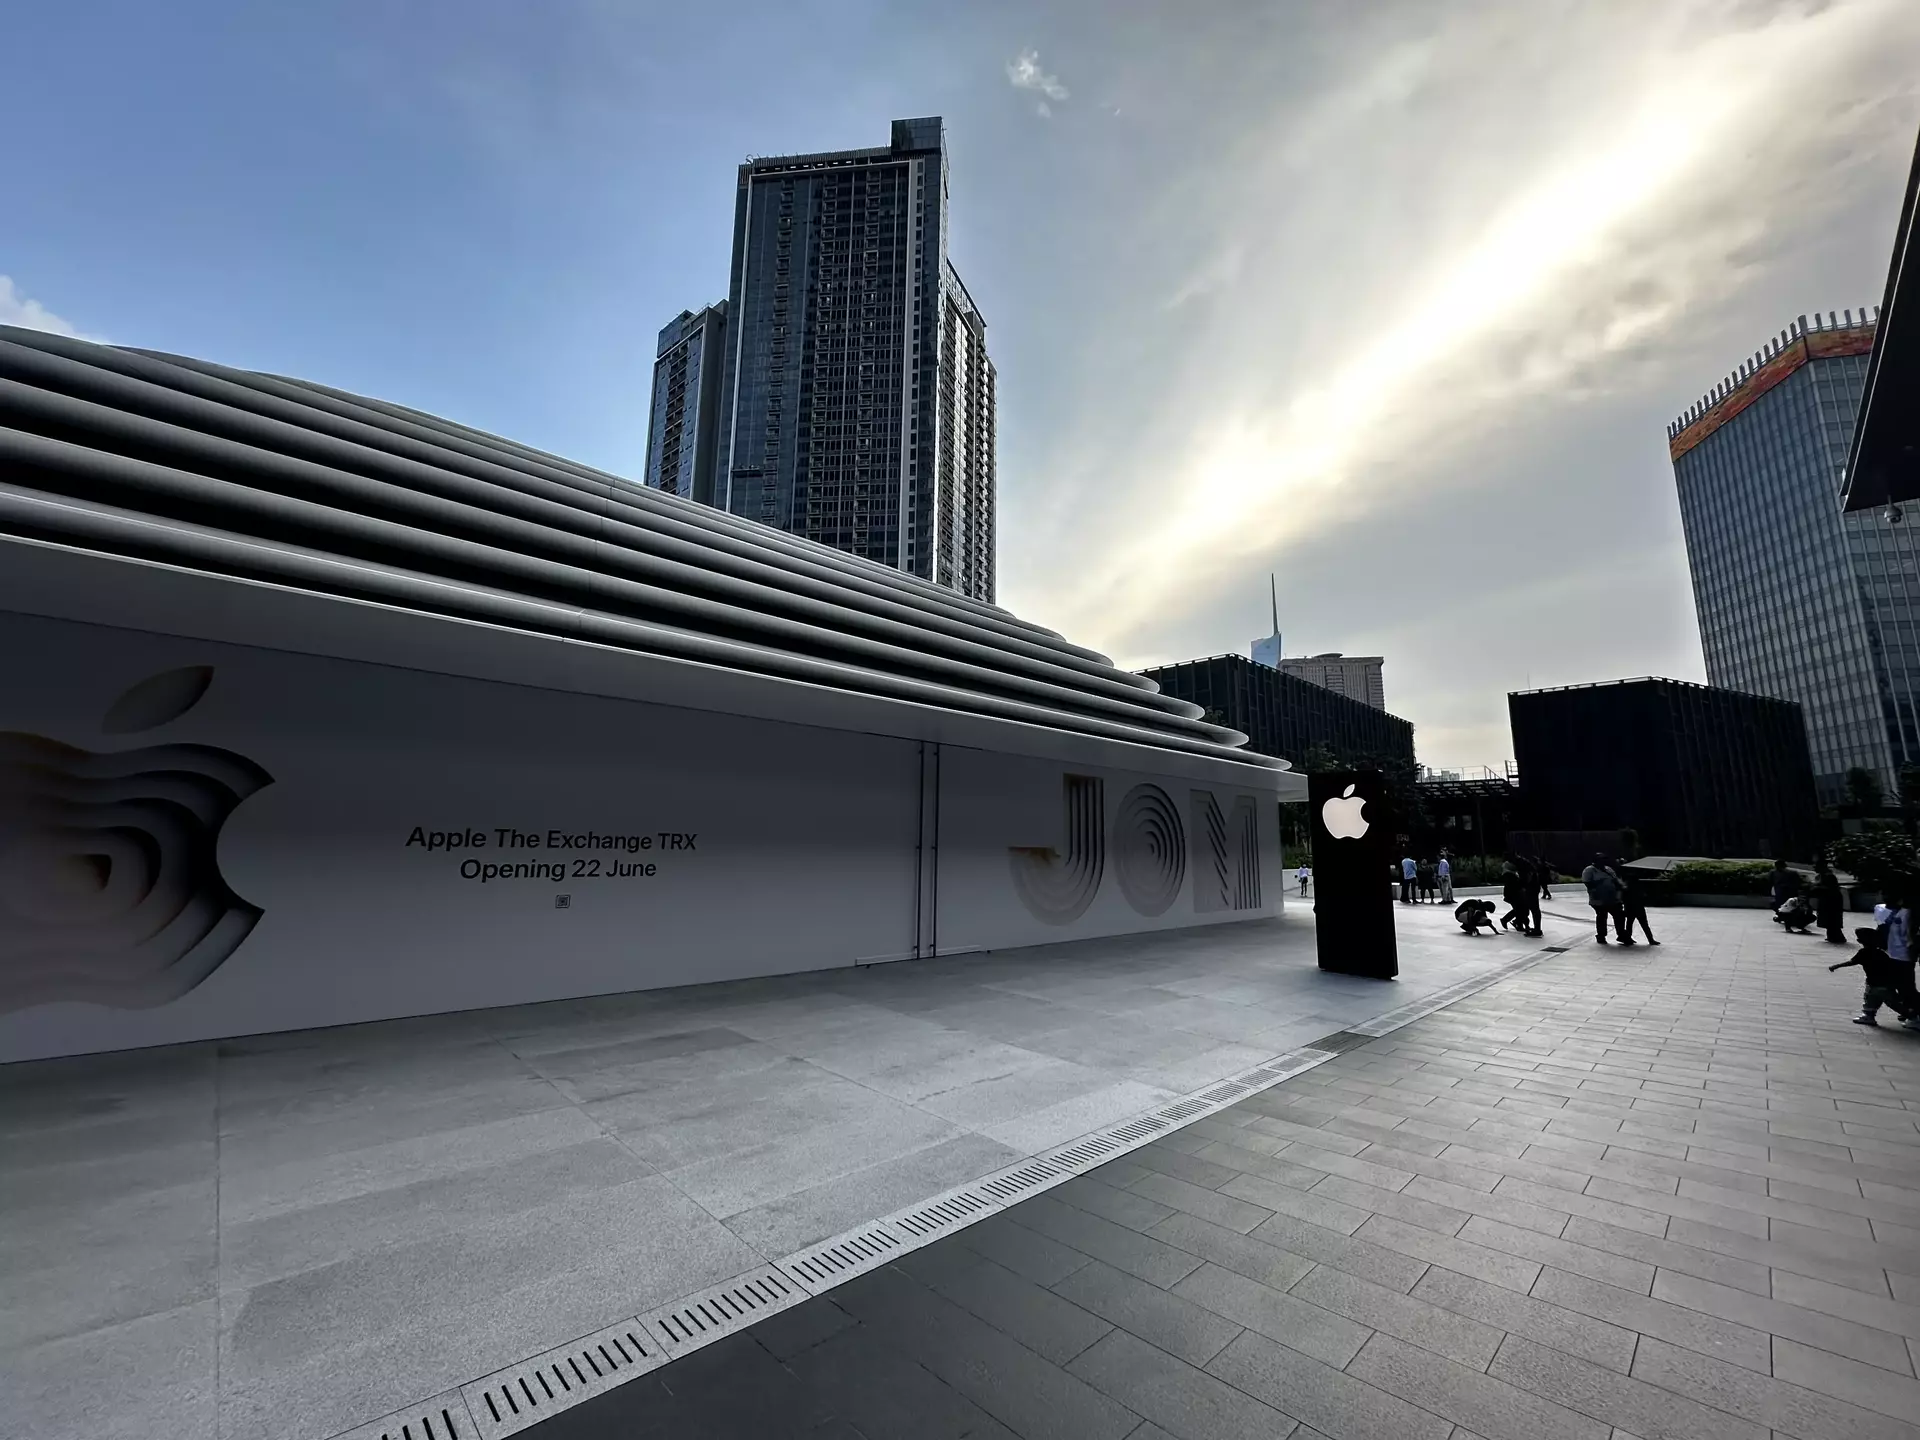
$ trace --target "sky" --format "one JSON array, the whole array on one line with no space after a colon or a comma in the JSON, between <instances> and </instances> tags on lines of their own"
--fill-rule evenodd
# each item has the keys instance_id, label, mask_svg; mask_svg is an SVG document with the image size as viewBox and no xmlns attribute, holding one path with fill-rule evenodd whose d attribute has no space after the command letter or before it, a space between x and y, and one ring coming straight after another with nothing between
<instances>
[{"instance_id":1,"label":"sky","mask_svg":"<svg viewBox=\"0 0 1920 1440\"><path fill-rule=\"evenodd\" d=\"M1920 113L1920 3L1889 0L974 0L962 5L829 0L689 6L645 0L344 0L322 5L30 0L10 11L0 99L0 319L304 377L419 407L630 477L642 472L654 335L669 318L725 295L735 168L744 157L885 144L893 117L943 115L952 165L950 253L985 316L999 379L999 602L1133 667L1246 649L1268 626L1268 575L1275 575L1286 651L1384 655L1388 708L1413 721L1423 764L1498 767L1509 754L1507 691L1650 674L1705 679L1664 432L1668 421L1796 316L1877 303Z\"/></svg>"}]
</instances>

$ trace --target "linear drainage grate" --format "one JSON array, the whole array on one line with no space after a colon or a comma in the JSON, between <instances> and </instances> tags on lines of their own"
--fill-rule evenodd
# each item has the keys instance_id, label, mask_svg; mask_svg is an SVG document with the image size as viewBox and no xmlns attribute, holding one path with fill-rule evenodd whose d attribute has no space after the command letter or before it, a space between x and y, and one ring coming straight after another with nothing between
<instances>
[{"instance_id":1,"label":"linear drainage grate","mask_svg":"<svg viewBox=\"0 0 1920 1440\"><path fill-rule=\"evenodd\" d=\"M673 1353L711 1341L806 1298L806 1289L778 1268L770 1266L750 1272L684 1300L648 1313L641 1322L645 1336Z\"/></svg>"},{"instance_id":2,"label":"linear drainage grate","mask_svg":"<svg viewBox=\"0 0 1920 1440\"><path fill-rule=\"evenodd\" d=\"M1071 1173L1069 1169L1046 1159L1027 1162L979 1183L977 1187L998 1202L1005 1203L1038 1186L1058 1181Z\"/></svg>"},{"instance_id":3,"label":"linear drainage grate","mask_svg":"<svg viewBox=\"0 0 1920 1440\"><path fill-rule=\"evenodd\" d=\"M787 1269L809 1288L830 1286L881 1264L906 1247L902 1238L883 1225L875 1225L825 1243L784 1262Z\"/></svg>"},{"instance_id":4,"label":"linear drainage grate","mask_svg":"<svg viewBox=\"0 0 1920 1440\"><path fill-rule=\"evenodd\" d=\"M1201 1093L1199 1098L1213 1104L1220 1104L1243 1097L1247 1092L1248 1087L1236 1081L1230 1081L1215 1086Z\"/></svg>"},{"instance_id":5,"label":"linear drainage grate","mask_svg":"<svg viewBox=\"0 0 1920 1440\"><path fill-rule=\"evenodd\" d=\"M1188 1099L1156 1112L1158 1117L1171 1123L1177 1122L1198 1114L1210 1108L1208 1102L1200 1099Z\"/></svg>"},{"instance_id":6,"label":"linear drainage grate","mask_svg":"<svg viewBox=\"0 0 1920 1440\"><path fill-rule=\"evenodd\" d=\"M334 1440L474 1440L479 1433L459 1392L450 1392L337 1436Z\"/></svg>"},{"instance_id":7,"label":"linear drainage grate","mask_svg":"<svg viewBox=\"0 0 1920 1440\"><path fill-rule=\"evenodd\" d=\"M1108 1132L1109 1137L1125 1142L1140 1141L1150 1139L1166 1128L1167 1123L1157 1117L1147 1117L1116 1128Z\"/></svg>"},{"instance_id":8,"label":"linear drainage grate","mask_svg":"<svg viewBox=\"0 0 1920 1440\"><path fill-rule=\"evenodd\" d=\"M640 1320L634 1318L462 1387L467 1408L485 1440L514 1434L657 1367L667 1359L664 1345L646 1340Z\"/></svg>"},{"instance_id":9,"label":"linear drainage grate","mask_svg":"<svg viewBox=\"0 0 1920 1440\"><path fill-rule=\"evenodd\" d=\"M975 1193L959 1192L904 1214L892 1218L891 1224L918 1240L928 1240L946 1231L966 1224L994 1209L993 1202Z\"/></svg>"},{"instance_id":10,"label":"linear drainage grate","mask_svg":"<svg viewBox=\"0 0 1920 1440\"><path fill-rule=\"evenodd\" d=\"M1069 1168L1084 1168L1110 1157L1124 1147L1123 1143L1102 1134L1071 1144L1049 1154L1046 1159Z\"/></svg>"}]
</instances>

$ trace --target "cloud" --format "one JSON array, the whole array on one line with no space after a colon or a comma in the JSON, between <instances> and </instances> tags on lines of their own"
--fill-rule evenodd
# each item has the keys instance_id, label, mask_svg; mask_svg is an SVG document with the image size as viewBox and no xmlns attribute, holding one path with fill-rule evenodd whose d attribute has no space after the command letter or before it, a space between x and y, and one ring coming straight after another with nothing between
<instances>
[{"instance_id":1,"label":"cloud","mask_svg":"<svg viewBox=\"0 0 1920 1440\"><path fill-rule=\"evenodd\" d=\"M1697 358L1691 333L1754 284L1769 247L1806 244L1839 205L1838 169L1866 138L1886 133L1913 86L1900 72L1920 47L1920 16L1902 0L1842 0L1825 6L1695 0L1583 15L1573 36L1499 5L1461 6L1406 43L1358 54L1303 104L1277 99L1165 200L1163 287L1181 343L1161 348L1149 391L1101 396L1101 409L1061 438L1059 470L1084 501L1053 506L1073 532L1017 535L1001 573L1029 577L1011 603L1125 662L1222 648L1184 632L1252 573L1371 517L1447 497L1466 504L1477 479L1461 455L1491 446L1529 410L1618 393ZM1788 72L1809 105L1781 106L1777 79ZM1084 558L1074 567L1030 563L1069 544ZM1782 322L1770 309L1747 322L1764 335ZM1231 291L1231 305L1188 305L1213 290ZM1717 370L1673 393L1675 411ZM1541 500L1577 516L1577 505L1542 489Z\"/></svg>"},{"instance_id":2,"label":"cloud","mask_svg":"<svg viewBox=\"0 0 1920 1440\"><path fill-rule=\"evenodd\" d=\"M1036 113L1043 118L1050 118L1053 112L1049 101L1067 101L1070 92L1057 76L1049 73L1041 67L1038 51L1028 48L1006 64L1005 70L1008 81L1015 89L1037 93L1038 97L1035 104Z\"/></svg>"},{"instance_id":3,"label":"cloud","mask_svg":"<svg viewBox=\"0 0 1920 1440\"><path fill-rule=\"evenodd\" d=\"M48 310L39 302L20 293L11 277L0 273L0 324L33 329L75 338L90 339L97 338L86 335L70 322Z\"/></svg>"}]
</instances>

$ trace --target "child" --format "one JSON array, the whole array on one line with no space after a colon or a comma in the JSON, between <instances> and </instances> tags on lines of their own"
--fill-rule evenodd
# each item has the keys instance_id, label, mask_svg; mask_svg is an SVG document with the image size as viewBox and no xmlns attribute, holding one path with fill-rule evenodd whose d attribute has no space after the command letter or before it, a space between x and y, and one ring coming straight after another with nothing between
<instances>
[{"instance_id":1,"label":"child","mask_svg":"<svg viewBox=\"0 0 1920 1440\"><path fill-rule=\"evenodd\" d=\"M1861 948L1852 959L1828 967L1830 971L1857 965L1862 968L1865 981L1861 1013L1852 1023L1877 1027L1876 1013L1884 1003L1910 1025L1915 1024L1920 1007L1916 1007L1910 972L1907 967L1889 959L1884 948L1885 943L1881 930L1863 927L1854 931Z\"/></svg>"},{"instance_id":2,"label":"child","mask_svg":"<svg viewBox=\"0 0 1920 1440\"><path fill-rule=\"evenodd\" d=\"M1470 898L1461 902L1454 912L1456 920L1462 927L1464 934L1476 935L1480 926L1484 925L1490 934L1497 933L1493 916L1495 905L1491 900Z\"/></svg>"}]
</instances>

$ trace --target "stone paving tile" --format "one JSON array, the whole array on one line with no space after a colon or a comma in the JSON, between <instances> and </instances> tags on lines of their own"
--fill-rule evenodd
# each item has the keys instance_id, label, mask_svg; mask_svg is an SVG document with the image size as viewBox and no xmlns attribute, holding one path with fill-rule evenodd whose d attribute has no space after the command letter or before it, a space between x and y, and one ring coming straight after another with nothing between
<instances>
[{"instance_id":1,"label":"stone paving tile","mask_svg":"<svg viewBox=\"0 0 1920 1440\"><path fill-rule=\"evenodd\" d=\"M1505 1380L1461 1366L1389 1336L1376 1334L1346 1371L1355 1378L1369 1382L1412 1403L1458 1421L1492 1440L1609 1440L1610 1426Z\"/></svg>"},{"instance_id":2,"label":"stone paving tile","mask_svg":"<svg viewBox=\"0 0 1920 1440\"><path fill-rule=\"evenodd\" d=\"M1117 1332L1074 1362L1073 1374L1107 1394L1117 1397L1139 1414L1181 1440L1283 1440L1296 1429L1296 1418L1211 1374L1188 1365L1123 1332Z\"/></svg>"},{"instance_id":3,"label":"stone paving tile","mask_svg":"<svg viewBox=\"0 0 1920 1440\"><path fill-rule=\"evenodd\" d=\"M1629 1370L1639 1334L1635 1331L1436 1266L1430 1267L1412 1292L1416 1297L1479 1321L1496 1330L1520 1335L1625 1374Z\"/></svg>"},{"instance_id":4,"label":"stone paving tile","mask_svg":"<svg viewBox=\"0 0 1920 1440\"><path fill-rule=\"evenodd\" d=\"M1449 1440L1458 1433L1448 1419L1250 1331L1228 1346L1208 1367L1210 1372L1245 1392L1298 1416L1313 1430L1341 1440ZM1310 1431L1296 1432L1295 1440Z\"/></svg>"},{"instance_id":5,"label":"stone paving tile","mask_svg":"<svg viewBox=\"0 0 1920 1440\"><path fill-rule=\"evenodd\" d=\"M1636 1379L1509 1334L1488 1372L1535 1394L1618 1428L1631 1427L1631 1433L1649 1440L1768 1440L1767 1428Z\"/></svg>"},{"instance_id":6,"label":"stone paving tile","mask_svg":"<svg viewBox=\"0 0 1920 1440\"><path fill-rule=\"evenodd\" d=\"M1187 1298L1179 1285L1171 1293L1096 1261L1059 1282L1054 1293L1072 1305L1192 1365L1202 1366L1242 1332L1243 1325ZM1186 1285L1205 1272L1205 1267L1180 1284Z\"/></svg>"},{"instance_id":7,"label":"stone paving tile","mask_svg":"<svg viewBox=\"0 0 1920 1440\"><path fill-rule=\"evenodd\" d=\"M1920 1428L1815 1391L1646 1337L1637 1350L1632 1372L1633 1377L1800 1440L1918 1440Z\"/></svg>"},{"instance_id":8,"label":"stone paving tile","mask_svg":"<svg viewBox=\"0 0 1920 1440\"><path fill-rule=\"evenodd\" d=\"M1345 1366L1373 1334L1370 1328L1238 1274L1209 1263L1176 1285L1173 1293L1246 1328L1334 1366Z\"/></svg>"},{"instance_id":9,"label":"stone paving tile","mask_svg":"<svg viewBox=\"0 0 1920 1440\"><path fill-rule=\"evenodd\" d=\"M1770 1368L1769 1336L1764 1332L1722 1320L1696 1310L1550 1268L1544 1269L1531 1292L1536 1298L1688 1348L1767 1374Z\"/></svg>"}]
</instances>

